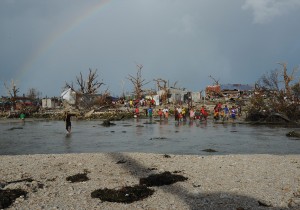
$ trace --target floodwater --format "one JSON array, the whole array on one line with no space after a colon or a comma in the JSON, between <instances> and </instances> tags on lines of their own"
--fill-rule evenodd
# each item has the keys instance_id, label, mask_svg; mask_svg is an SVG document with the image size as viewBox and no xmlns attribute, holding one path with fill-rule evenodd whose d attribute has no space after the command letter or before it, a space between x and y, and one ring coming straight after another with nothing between
<instances>
[{"instance_id":1,"label":"floodwater","mask_svg":"<svg viewBox=\"0 0 300 210\"><path fill-rule=\"evenodd\" d=\"M0 121L0 155L46 154L79 153L110 152L141 152L150 153L173 154L214 155L235 154L300 154L300 140L286 137L285 134L292 130L300 131L299 128L272 127L263 125L257 126L235 123L217 124L211 121L206 122L182 122L178 124L172 119L160 122L154 119L152 120L153 124L149 124L149 119L132 119L121 121L115 121L116 126L103 127L100 120L86 121L72 121L72 135L66 135L65 126L64 121L42 121L28 120L24 124L19 121ZM215 150L216 152L206 152L207 149Z\"/></svg>"}]
</instances>

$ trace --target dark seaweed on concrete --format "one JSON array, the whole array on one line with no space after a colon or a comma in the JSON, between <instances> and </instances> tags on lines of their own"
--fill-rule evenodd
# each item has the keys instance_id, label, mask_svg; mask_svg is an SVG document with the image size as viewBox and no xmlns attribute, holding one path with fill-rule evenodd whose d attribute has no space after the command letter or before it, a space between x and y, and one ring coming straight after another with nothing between
<instances>
[{"instance_id":1,"label":"dark seaweed on concrete","mask_svg":"<svg viewBox=\"0 0 300 210\"><path fill-rule=\"evenodd\" d=\"M189 178L183 177L185 176L174 174L169 173L171 172L163 172L165 173L157 174L153 174L145 178L140 178L140 185L143 185L151 187L152 186L158 186L169 185L180 181L184 181L188 179Z\"/></svg>"},{"instance_id":2,"label":"dark seaweed on concrete","mask_svg":"<svg viewBox=\"0 0 300 210\"><path fill-rule=\"evenodd\" d=\"M135 186L130 186L124 187L118 190L104 188L106 189L99 189L92 192L91 195L92 198L99 198L103 201L113 202L124 203L131 203L146 198L154 193L154 190L152 189L147 188L146 186L137 185Z\"/></svg>"},{"instance_id":3,"label":"dark seaweed on concrete","mask_svg":"<svg viewBox=\"0 0 300 210\"><path fill-rule=\"evenodd\" d=\"M90 179L88 178L86 173L81 173L71 176L67 177L66 180L71 182L73 183L78 182L82 182L87 181Z\"/></svg>"},{"instance_id":4,"label":"dark seaweed on concrete","mask_svg":"<svg viewBox=\"0 0 300 210\"><path fill-rule=\"evenodd\" d=\"M167 154L164 154L163 157L166 158L171 158L171 156Z\"/></svg>"},{"instance_id":5,"label":"dark seaweed on concrete","mask_svg":"<svg viewBox=\"0 0 300 210\"><path fill-rule=\"evenodd\" d=\"M28 192L25 191L20 189L7 189L5 190L0 190L0 209L8 208L15 200L21 196L27 197L26 196Z\"/></svg>"}]
</instances>

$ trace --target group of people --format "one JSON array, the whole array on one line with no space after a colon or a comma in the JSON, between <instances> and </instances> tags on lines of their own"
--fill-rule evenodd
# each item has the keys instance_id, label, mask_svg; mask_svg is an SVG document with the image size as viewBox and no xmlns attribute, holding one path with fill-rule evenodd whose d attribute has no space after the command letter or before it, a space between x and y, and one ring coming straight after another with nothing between
<instances>
[{"instance_id":1,"label":"group of people","mask_svg":"<svg viewBox=\"0 0 300 210\"><path fill-rule=\"evenodd\" d=\"M127 101L124 102L126 108L127 107L131 108L135 107L142 106L140 107L151 106L156 106L156 102L153 98L151 99L146 99L142 98L142 99L131 100Z\"/></svg>"},{"instance_id":2,"label":"group of people","mask_svg":"<svg viewBox=\"0 0 300 210\"><path fill-rule=\"evenodd\" d=\"M187 119L192 120L207 120L208 116L209 116L209 112L205 106L204 105L199 108L195 107L192 107L188 108L181 106L175 106L174 109L174 113L175 121L186 121ZM220 120L224 120L222 121L228 120L230 119L235 120L238 114L239 115L241 110L237 108L239 107L233 106L230 109L225 103L224 107L221 103L217 103L219 104L216 104L213 110L213 118L215 121ZM166 107L162 109L163 108L159 108L156 112L151 105L149 107L144 109L145 113L145 116L152 118L154 114L160 118L160 120L169 118L169 109ZM135 118L140 116L140 111L138 106L137 105L134 109L134 114Z\"/></svg>"},{"instance_id":3,"label":"group of people","mask_svg":"<svg viewBox=\"0 0 300 210\"><path fill-rule=\"evenodd\" d=\"M175 120L178 121L186 121L188 117L191 120L207 120L208 114L207 110L206 110L205 106L203 106L200 108L188 108L182 107L178 106L180 107L175 107L175 111L174 116L175 114Z\"/></svg>"},{"instance_id":4,"label":"group of people","mask_svg":"<svg viewBox=\"0 0 300 210\"><path fill-rule=\"evenodd\" d=\"M241 111L240 109L235 106L233 106L230 108L229 109L227 105L224 106L224 108L220 102L219 103L215 105L214 110L214 120L218 120L222 119L223 121L228 120L230 119L235 120L237 115L240 115Z\"/></svg>"},{"instance_id":5,"label":"group of people","mask_svg":"<svg viewBox=\"0 0 300 210\"><path fill-rule=\"evenodd\" d=\"M159 117L161 121L164 117L164 119L168 119L169 115L169 110L166 106L164 109L158 109L157 114ZM152 118L154 113L154 110L152 106L150 106L146 109L145 110L145 115L149 117L150 118ZM140 111L138 106L136 106L134 110L134 115L135 117L139 117L140 115Z\"/></svg>"}]
</instances>

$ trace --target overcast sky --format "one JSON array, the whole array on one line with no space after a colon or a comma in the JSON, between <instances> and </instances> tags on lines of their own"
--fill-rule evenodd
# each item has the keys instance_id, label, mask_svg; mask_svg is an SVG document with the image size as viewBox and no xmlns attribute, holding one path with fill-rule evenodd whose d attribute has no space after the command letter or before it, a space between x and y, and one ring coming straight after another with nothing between
<instances>
[{"instance_id":1,"label":"overcast sky","mask_svg":"<svg viewBox=\"0 0 300 210\"><path fill-rule=\"evenodd\" d=\"M277 62L286 62L290 70L300 64L300 0L135 0L71 0L25 0L0 0L0 95L7 95L3 83L9 83L13 78L20 89L20 93L27 93L28 89L35 88L42 92L42 96L60 96L64 83L74 81L81 71L86 76L89 69L98 70L99 80L107 84L101 88L99 92L109 89L112 95L120 95L123 91L132 91L133 87L128 79L128 75L135 75L137 71L136 64L143 64L142 75L148 82L159 77L169 81L171 86L177 81L177 87L184 87L193 91L203 90L208 85L214 82L209 78L210 74L222 84L232 83L253 84L265 73L282 67ZM147 88L155 88L155 82L150 82Z\"/></svg>"}]
</instances>

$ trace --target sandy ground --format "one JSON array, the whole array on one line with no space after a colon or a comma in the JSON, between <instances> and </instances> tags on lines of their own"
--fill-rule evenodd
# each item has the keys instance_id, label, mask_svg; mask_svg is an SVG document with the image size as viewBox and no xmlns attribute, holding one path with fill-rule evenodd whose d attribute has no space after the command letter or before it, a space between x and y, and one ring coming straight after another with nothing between
<instances>
[{"instance_id":1,"label":"sandy ground","mask_svg":"<svg viewBox=\"0 0 300 210\"><path fill-rule=\"evenodd\" d=\"M184 155L171 155L167 157L163 154L125 153L96 153L94 154L35 155L9 156L0 156L0 181L2 190L9 189L22 189L28 192L27 197L20 197L7 209L177 209L286 209L300 209L300 155L234 155L220 156L210 155L206 156ZM153 195L142 200L127 204L123 203L105 202L97 198L92 198L91 194L94 190L103 188L116 189L126 186L133 186L139 184L139 179L154 174L158 174L166 171L184 176L187 180L169 185L149 187L154 190ZM66 180L66 177L86 172L89 180L82 182L72 183ZM26 180L14 183L8 182ZM30 177L34 181L27 181Z\"/></svg>"}]
</instances>

